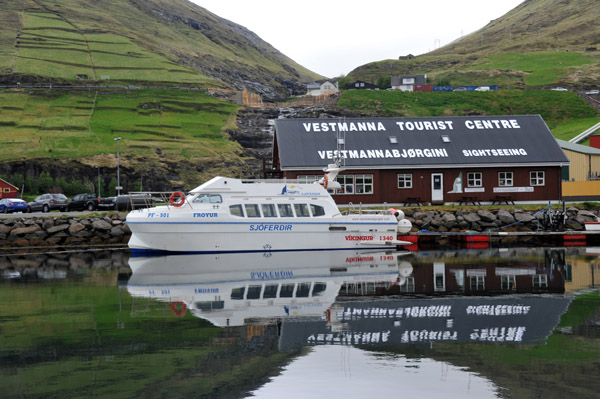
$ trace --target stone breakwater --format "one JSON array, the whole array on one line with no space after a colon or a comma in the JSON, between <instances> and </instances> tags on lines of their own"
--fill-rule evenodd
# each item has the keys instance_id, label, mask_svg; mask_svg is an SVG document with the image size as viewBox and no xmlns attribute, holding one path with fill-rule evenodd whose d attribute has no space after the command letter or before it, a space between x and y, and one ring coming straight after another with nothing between
<instances>
[{"instance_id":1,"label":"stone breakwater","mask_svg":"<svg viewBox=\"0 0 600 399\"><path fill-rule=\"evenodd\" d=\"M544 217L541 211L527 211L520 209L503 209L493 210L481 209L477 210L465 209L448 212L430 210L424 211L414 208L403 209L406 217L413 225L413 232L421 230L440 232L455 232L474 231L478 232L500 230L504 231L535 232L540 228ZM584 222L589 221L595 221L599 211L591 211L568 207L566 213L565 230L585 231Z\"/></svg>"},{"instance_id":2,"label":"stone breakwater","mask_svg":"<svg viewBox=\"0 0 600 399\"><path fill-rule=\"evenodd\" d=\"M78 217L74 216L58 216L20 217L0 219L0 248L30 247L111 246L126 245L132 232L125 223L126 213L115 213L101 216Z\"/></svg>"},{"instance_id":3,"label":"stone breakwater","mask_svg":"<svg viewBox=\"0 0 600 399\"><path fill-rule=\"evenodd\" d=\"M125 223L126 213L112 213L101 216L32 216L0 219L0 248L39 247L48 247L125 246L132 232ZM413 232L423 230L439 232L454 232L475 231L480 232L494 230L528 232L538 231L543 217L541 211L526 211L519 209L477 210L465 209L453 211L421 210L417 208L405 208L404 211L407 218L413 225ZM567 211L566 230L579 231L585 230L584 223L588 221L595 221L599 211L590 211L569 207Z\"/></svg>"}]
</instances>

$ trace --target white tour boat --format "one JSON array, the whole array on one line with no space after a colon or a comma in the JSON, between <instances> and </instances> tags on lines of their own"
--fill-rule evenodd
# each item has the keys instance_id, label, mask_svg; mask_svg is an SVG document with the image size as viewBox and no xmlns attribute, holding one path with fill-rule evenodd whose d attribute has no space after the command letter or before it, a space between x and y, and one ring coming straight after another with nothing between
<instances>
[{"instance_id":1,"label":"white tour boat","mask_svg":"<svg viewBox=\"0 0 600 399\"><path fill-rule=\"evenodd\" d=\"M302 183L290 180L245 180L223 177L216 177L194 189L186 196L182 193L173 193L166 205L130 211L126 220L132 234L128 244L132 252L201 253L262 252L313 250L387 249L411 243L396 240L399 232L405 233L411 230L411 224L400 210L341 212L326 189L340 188L335 179L340 169L335 165L329 165L323 178L314 183Z\"/></svg>"}]
</instances>

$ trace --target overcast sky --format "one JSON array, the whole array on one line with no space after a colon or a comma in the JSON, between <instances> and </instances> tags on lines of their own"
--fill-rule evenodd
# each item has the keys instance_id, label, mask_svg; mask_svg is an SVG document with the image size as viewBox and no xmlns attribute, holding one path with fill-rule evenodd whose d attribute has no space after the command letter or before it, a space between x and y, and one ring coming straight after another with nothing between
<instances>
[{"instance_id":1,"label":"overcast sky","mask_svg":"<svg viewBox=\"0 0 600 399\"><path fill-rule=\"evenodd\" d=\"M273 0L190 0L215 14L245 27L252 31L281 52L307 68L327 77L337 77L369 62L392 59L408 54L419 55L433 50L481 28L494 19L500 17L525 0L425 0L409 1L369 0L365 1L345 0L307 0L297 1Z\"/></svg>"}]
</instances>

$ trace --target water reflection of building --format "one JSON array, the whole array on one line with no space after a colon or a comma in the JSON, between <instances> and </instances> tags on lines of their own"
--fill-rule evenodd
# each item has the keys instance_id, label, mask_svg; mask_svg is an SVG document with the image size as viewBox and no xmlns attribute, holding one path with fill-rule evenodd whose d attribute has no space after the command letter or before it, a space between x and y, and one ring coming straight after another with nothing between
<instances>
[{"instance_id":1,"label":"water reflection of building","mask_svg":"<svg viewBox=\"0 0 600 399\"><path fill-rule=\"evenodd\" d=\"M451 294L474 295L492 295L514 293L565 293L565 276L567 272L564 249L549 249L536 259L523 259L492 257L482 257L476 262L448 262L443 258L434 259L424 258L410 259L412 263L400 262L400 279L397 285L359 285L352 283L342 287L340 294L345 296L362 295L424 294L428 295Z\"/></svg>"},{"instance_id":2,"label":"water reflection of building","mask_svg":"<svg viewBox=\"0 0 600 399\"><path fill-rule=\"evenodd\" d=\"M578 256L573 256L567 257L565 268L565 292L572 292L592 287L600 286L600 248L596 247L585 248L585 253Z\"/></svg>"}]
</instances>

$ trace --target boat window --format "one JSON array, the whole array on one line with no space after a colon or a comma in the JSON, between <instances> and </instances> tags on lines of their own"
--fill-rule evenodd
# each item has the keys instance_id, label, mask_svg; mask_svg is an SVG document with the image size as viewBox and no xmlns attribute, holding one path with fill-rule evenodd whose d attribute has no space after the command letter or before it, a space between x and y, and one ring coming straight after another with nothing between
<instances>
[{"instance_id":1,"label":"boat window","mask_svg":"<svg viewBox=\"0 0 600 399\"><path fill-rule=\"evenodd\" d=\"M242 300L244 297L245 291L245 287L240 287L232 289L231 295L231 299L236 300Z\"/></svg>"},{"instance_id":2,"label":"boat window","mask_svg":"<svg viewBox=\"0 0 600 399\"><path fill-rule=\"evenodd\" d=\"M308 297L310 292L311 283L299 283L298 286L296 294L296 297Z\"/></svg>"},{"instance_id":3,"label":"boat window","mask_svg":"<svg viewBox=\"0 0 600 399\"><path fill-rule=\"evenodd\" d=\"M261 206L264 217L277 217L275 206L274 204L262 204Z\"/></svg>"},{"instance_id":4,"label":"boat window","mask_svg":"<svg viewBox=\"0 0 600 399\"><path fill-rule=\"evenodd\" d=\"M261 217L258 204L245 204L245 208L247 217L252 218L257 218Z\"/></svg>"},{"instance_id":5,"label":"boat window","mask_svg":"<svg viewBox=\"0 0 600 399\"><path fill-rule=\"evenodd\" d=\"M269 284L265 286L265 287L263 295L263 298L276 298L278 286L277 284Z\"/></svg>"},{"instance_id":6,"label":"boat window","mask_svg":"<svg viewBox=\"0 0 600 399\"><path fill-rule=\"evenodd\" d=\"M262 285L252 285L248 287L248 290L246 298L249 299L259 299L262 287Z\"/></svg>"},{"instance_id":7,"label":"boat window","mask_svg":"<svg viewBox=\"0 0 600 399\"><path fill-rule=\"evenodd\" d=\"M296 285L292 284L283 284L281 287L280 293L280 297L283 298L289 298L293 297L294 287Z\"/></svg>"},{"instance_id":8,"label":"boat window","mask_svg":"<svg viewBox=\"0 0 600 399\"><path fill-rule=\"evenodd\" d=\"M320 282L316 282L313 287L313 291L312 296L314 297L318 296L322 296L326 288L326 283Z\"/></svg>"},{"instance_id":9,"label":"boat window","mask_svg":"<svg viewBox=\"0 0 600 399\"><path fill-rule=\"evenodd\" d=\"M242 217L244 216L242 206L241 204L235 204L237 205L232 205L228 208L230 209L230 214L233 216L237 216Z\"/></svg>"},{"instance_id":10,"label":"boat window","mask_svg":"<svg viewBox=\"0 0 600 399\"><path fill-rule=\"evenodd\" d=\"M318 205L310 204L312 215L314 217L323 216L325 215L325 211L323 207Z\"/></svg>"},{"instance_id":11,"label":"boat window","mask_svg":"<svg viewBox=\"0 0 600 399\"><path fill-rule=\"evenodd\" d=\"M195 302L195 306L194 307L199 310L207 311L212 310L217 310L224 309L224 301L197 301L199 302Z\"/></svg>"},{"instance_id":12,"label":"boat window","mask_svg":"<svg viewBox=\"0 0 600 399\"><path fill-rule=\"evenodd\" d=\"M222 198L220 194L199 194L195 199L194 197L193 203L222 203Z\"/></svg>"},{"instance_id":13,"label":"boat window","mask_svg":"<svg viewBox=\"0 0 600 399\"><path fill-rule=\"evenodd\" d=\"M297 217L310 217L310 216L307 204L294 204L294 207Z\"/></svg>"},{"instance_id":14,"label":"boat window","mask_svg":"<svg viewBox=\"0 0 600 399\"><path fill-rule=\"evenodd\" d=\"M278 204L278 208L280 216L281 217L294 217L291 206L290 204Z\"/></svg>"}]
</instances>

